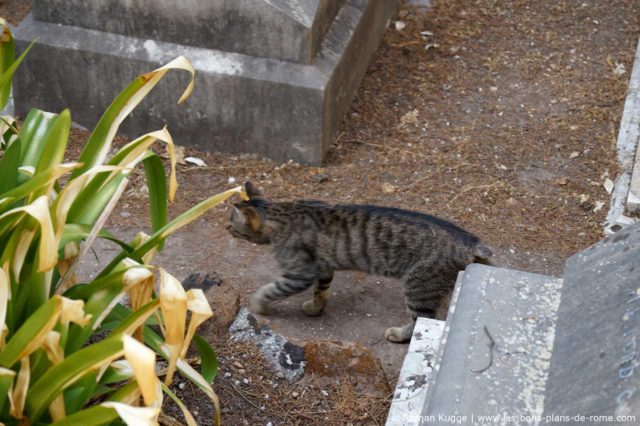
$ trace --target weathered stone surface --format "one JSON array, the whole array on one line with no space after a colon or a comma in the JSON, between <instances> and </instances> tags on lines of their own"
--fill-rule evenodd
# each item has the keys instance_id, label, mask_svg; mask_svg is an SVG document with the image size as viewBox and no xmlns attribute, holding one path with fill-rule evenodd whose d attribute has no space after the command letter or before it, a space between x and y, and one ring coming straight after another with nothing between
<instances>
[{"instance_id":1,"label":"weathered stone surface","mask_svg":"<svg viewBox=\"0 0 640 426\"><path fill-rule=\"evenodd\" d=\"M355 385L356 389L360 392L376 396L385 397L390 394L390 388L380 362L369 349L358 343L320 340L308 342L304 345L304 351L306 362L305 371L307 375L313 375L314 380L336 384L348 379L350 383Z\"/></svg>"},{"instance_id":2,"label":"weathered stone surface","mask_svg":"<svg viewBox=\"0 0 640 426\"><path fill-rule=\"evenodd\" d=\"M205 150L238 153L253 153L279 161L293 160L302 163L319 164L333 140L371 58L382 36L387 20L395 9L395 0L347 0L328 29L313 61L309 65L153 40L77 27L36 21L30 16L14 32L20 49L24 49L33 39L39 39L14 79L16 114L25 114L31 106L56 113L69 106L74 122L92 129L114 97L136 76L156 68L182 54L192 61L197 72L194 94L184 105L178 106L176 102L187 80L185 74L169 74L123 124L119 132L133 138L167 124L176 142Z\"/></svg>"},{"instance_id":3,"label":"weathered stone surface","mask_svg":"<svg viewBox=\"0 0 640 426\"><path fill-rule=\"evenodd\" d=\"M545 416L569 416L584 415L615 416L636 415L635 423L639 422L640 392L640 371L638 364L640 333L640 223L623 229L584 251L568 259L565 266L565 282L562 290L554 348L548 379L544 409ZM560 421L551 421L546 424L567 424ZM623 422L613 421L605 424L630 424Z\"/></svg>"},{"instance_id":4,"label":"weathered stone surface","mask_svg":"<svg viewBox=\"0 0 640 426\"><path fill-rule=\"evenodd\" d=\"M400 373L385 426L416 426L420 424L420 416L427 397L428 384L434 371L435 361L444 328L445 322L428 318L418 318L414 330L407 354Z\"/></svg>"},{"instance_id":5,"label":"weathered stone surface","mask_svg":"<svg viewBox=\"0 0 640 426\"><path fill-rule=\"evenodd\" d=\"M221 1L135 0L34 0L33 11L36 20L74 26L129 36L269 58L304 63L310 63L314 58L329 27L345 0L243 0Z\"/></svg>"},{"instance_id":6,"label":"weathered stone surface","mask_svg":"<svg viewBox=\"0 0 640 426\"><path fill-rule=\"evenodd\" d=\"M238 312L240 305L240 295L237 289L230 284L224 282L221 278L214 274L208 274L200 272L189 275L182 283L185 290L196 288L202 289L213 311L213 316L199 327L198 333L208 340L226 340L230 324L234 321Z\"/></svg>"},{"instance_id":7,"label":"weathered stone surface","mask_svg":"<svg viewBox=\"0 0 640 426\"><path fill-rule=\"evenodd\" d=\"M468 267L458 278L436 365L437 371L429 386L428 402L423 411L422 424L450 424L446 416L461 416L496 415L516 413L528 416L542 416L545 387L553 345L554 331L562 281L557 278L474 264Z\"/></svg>"},{"instance_id":8,"label":"weathered stone surface","mask_svg":"<svg viewBox=\"0 0 640 426\"><path fill-rule=\"evenodd\" d=\"M281 373L288 381L293 382L299 380L304 375L305 369L305 352L303 348L288 341L285 337L274 332L267 326L259 323L247 309L243 307L238 313L237 317L230 327L229 331L233 340L253 343L259 348L266 361L277 373Z\"/></svg>"}]
</instances>

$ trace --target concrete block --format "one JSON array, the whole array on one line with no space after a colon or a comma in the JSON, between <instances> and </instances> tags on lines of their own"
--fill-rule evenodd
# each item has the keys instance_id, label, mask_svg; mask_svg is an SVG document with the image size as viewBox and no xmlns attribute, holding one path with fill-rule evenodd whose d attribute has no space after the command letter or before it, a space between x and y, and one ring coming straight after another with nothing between
<instances>
[{"instance_id":1,"label":"concrete block","mask_svg":"<svg viewBox=\"0 0 640 426\"><path fill-rule=\"evenodd\" d=\"M638 350L640 332L640 224L634 224L621 230L586 250L568 259L565 265L565 276L557 322L553 356L551 360L544 407L544 416L611 416L612 422L602 420L599 424L638 424L640 402L640 374L638 362ZM633 420L624 421L616 416L636 416ZM559 419L546 424L567 424Z\"/></svg>"},{"instance_id":2,"label":"concrete block","mask_svg":"<svg viewBox=\"0 0 640 426\"><path fill-rule=\"evenodd\" d=\"M627 211L631 214L640 214L640 41L639 41L633 68L630 79L627 94L627 100L623 114L619 137L630 152L628 163L633 160L630 166L625 167L631 169L631 174L626 202ZM623 163L623 170L626 165Z\"/></svg>"},{"instance_id":3,"label":"concrete block","mask_svg":"<svg viewBox=\"0 0 640 426\"><path fill-rule=\"evenodd\" d=\"M415 326L410 344L402 366L385 426L416 426L420 424L420 417L427 395L429 382L433 373L436 356L444 328L444 321L427 318L418 318Z\"/></svg>"},{"instance_id":4,"label":"concrete block","mask_svg":"<svg viewBox=\"0 0 640 426\"><path fill-rule=\"evenodd\" d=\"M395 9L395 0L346 0L326 34L317 55L310 65L158 41L78 27L35 21L30 15L17 29L15 34L21 49L37 37L38 43L30 53L14 80L16 114L25 113L31 106L54 112L70 107L74 121L87 128L93 128L104 110L122 88L138 75L158 67L182 54L192 61L197 72L194 94L184 105L175 105L188 76L170 74L122 125L120 133L132 137L160 128L167 123L176 143L210 151L237 153L253 153L279 161L293 160L300 163L319 164L331 144L383 33L387 20Z\"/></svg>"},{"instance_id":5,"label":"concrete block","mask_svg":"<svg viewBox=\"0 0 640 426\"><path fill-rule=\"evenodd\" d=\"M345 0L219 0L209 1L181 0L33 0L33 12L36 20L167 42L288 61L310 63L315 56L326 33Z\"/></svg>"},{"instance_id":6,"label":"concrete block","mask_svg":"<svg viewBox=\"0 0 640 426\"><path fill-rule=\"evenodd\" d=\"M442 341L443 348L436 361L437 372L429 386L428 400L421 417L422 424L436 425L445 424L533 424L529 421L505 421L502 415L541 416L544 405L544 392L553 345L562 280L547 276L473 264L467 268L456 284L457 295L454 309L448 316ZM492 416L482 420L477 416Z\"/></svg>"}]
</instances>

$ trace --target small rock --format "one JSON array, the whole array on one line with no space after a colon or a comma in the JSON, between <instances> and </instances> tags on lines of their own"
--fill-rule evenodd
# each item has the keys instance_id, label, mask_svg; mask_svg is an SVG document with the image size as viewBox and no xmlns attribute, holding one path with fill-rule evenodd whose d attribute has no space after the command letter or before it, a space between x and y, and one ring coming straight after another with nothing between
<instances>
[{"instance_id":1,"label":"small rock","mask_svg":"<svg viewBox=\"0 0 640 426\"><path fill-rule=\"evenodd\" d=\"M295 391L291 393L291 395L293 398L297 398L299 395L299 393Z\"/></svg>"},{"instance_id":2,"label":"small rock","mask_svg":"<svg viewBox=\"0 0 640 426\"><path fill-rule=\"evenodd\" d=\"M240 382L241 381L238 380L234 381L234 384L237 386L241 385L240 384Z\"/></svg>"},{"instance_id":3,"label":"small rock","mask_svg":"<svg viewBox=\"0 0 640 426\"><path fill-rule=\"evenodd\" d=\"M242 368L238 370L238 373L242 375L246 374L246 370L243 368Z\"/></svg>"},{"instance_id":4,"label":"small rock","mask_svg":"<svg viewBox=\"0 0 640 426\"><path fill-rule=\"evenodd\" d=\"M402 31L406 26L406 23L402 21L395 21L394 25L396 30L398 31Z\"/></svg>"},{"instance_id":5,"label":"small rock","mask_svg":"<svg viewBox=\"0 0 640 426\"><path fill-rule=\"evenodd\" d=\"M206 163L202 160L200 158L194 157L187 157L183 160L187 163L193 164L199 167L203 167L206 166Z\"/></svg>"},{"instance_id":6,"label":"small rock","mask_svg":"<svg viewBox=\"0 0 640 426\"><path fill-rule=\"evenodd\" d=\"M626 72L626 70L624 64L620 63L616 63L616 66L613 72L617 75L620 76L625 74Z\"/></svg>"},{"instance_id":7,"label":"small rock","mask_svg":"<svg viewBox=\"0 0 640 426\"><path fill-rule=\"evenodd\" d=\"M567 184L569 180L566 176L562 176L554 181L555 184L558 185L562 186L567 185Z\"/></svg>"},{"instance_id":8,"label":"small rock","mask_svg":"<svg viewBox=\"0 0 640 426\"><path fill-rule=\"evenodd\" d=\"M579 152L575 151L573 152L569 155L570 160L571 159L578 157L580 154Z\"/></svg>"},{"instance_id":9,"label":"small rock","mask_svg":"<svg viewBox=\"0 0 640 426\"><path fill-rule=\"evenodd\" d=\"M250 383L248 379L246 378L244 378L243 381L244 384L248 384Z\"/></svg>"},{"instance_id":10,"label":"small rock","mask_svg":"<svg viewBox=\"0 0 640 426\"><path fill-rule=\"evenodd\" d=\"M181 390L184 390L186 388L186 384L184 382L180 382L178 386Z\"/></svg>"},{"instance_id":11,"label":"small rock","mask_svg":"<svg viewBox=\"0 0 640 426\"><path fill-rule=\"evenodd\" d=\"M227 372L225 372L224 375L225 378L227 378L231 377L231 373Z\"/></svg>"},{"instance_id":12,"label":"small rock","mask_svg":"<svg viewBox=\"0 0 640 426\"><path fill-rule=\"evenodd\" d=\"M394 193L396 189L393 185L385 182L385 183L382 184L382 189L383 193L388 193L386 194Z\"/></svg>"},{"instance_id":13,"label":"small rock","mask_svg":"<svg viewBox=\"0 0 640 426\"><path fill-rule=\"evenodd\" d=\"M244 368L243 364L239 363L241 362L236 361L235 360L233 364L236 368L240 369Z\"/></svg>"},{"instance_id":14,"label":"small rock","mask_svg":"<svg viewBox=\"0 0 640 426\"><path fill-rule=\"evenodd\" d=\"M604 180L603 186L604 188L608 194L611 194L613 190L614 186L613 181L612 183L611 179L608 178Z\"/></svg>"},{"instance_id":15,"label":"small rock","mask_svg":"<svg viewBox=\"0 0 640 426\"><path fill-rule=\"evenodd\" d=\"M322 396L327 397L329 395L327 391L323 390L319 391L321 392Z\"/></svg>"},{"instance_id":16,"label":"small rock","mask_svg":"<svg viewBox=\"0 0 640 426\"><path fill-rule=\"evenodd\" d=\"M316 182L321 183L329 181L330 177L328 174L323 173L319 173L315 175L314 174L313 178Z\"/></svg>"},{"instance_id":17,"label":"small rock","mask_svg":"<svg viewBox=\"0 0 640 426\"><path fill-rule=\"evenodd\" d=\"M284 374L282 372L278 371L276 374L276 377L280 379L284 379Z\"/></svg>"}]
</instances>

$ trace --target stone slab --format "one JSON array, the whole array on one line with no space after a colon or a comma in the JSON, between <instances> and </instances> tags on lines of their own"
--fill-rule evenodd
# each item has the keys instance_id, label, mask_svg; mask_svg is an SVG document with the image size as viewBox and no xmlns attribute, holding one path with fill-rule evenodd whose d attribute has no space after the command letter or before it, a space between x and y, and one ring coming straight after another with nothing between
<instances>
[{"instance_id":1,"label":"stone slab","mask_svg":"<svg viewBox=\"0 0 640 426\"><path fill-rule=\"evenodd\" d=\"M640 40L639 40L633 65L616 143L617 159L620 166L620 171L614 185L611 202L604 226L605 234L609 235L630 223L635 221L626 214L637 214L640 209L640 158L640 98Z\"/></svg>"},{"instance_id":2,"label":"stone slab","mask_svg":"<svg viewBox=\"0 0 640 426\"><path fill-rule=\"evenodd\" d=\"M420 416L428 393L428 384L432 374L436 356L444 328L444 321L427 318L418 318L415 326L410 344L402 366L391 404L390 409L385 426L416 426L420 424Z\"/></svg>"},{"instance_id":3,"label":"stone slab","mask_svg":"<svg viewBox=\"0 0 640 426\"><path fill-rule=\"evenodd\" d=\"M422 424L436 425L445 424L505 424L503 415L526 416L506 421L511 425L531 425L530 416L541 416L543 409L544 391L553 344L557 310L560 300L561 280L552 277L474 264L467 268L456 284L457 295L454 309L448 316L441 344L442 350L436 362L437 371L430 384L427 404L422 412Z\"/></svg>"},{"instance_id":4,"label":"stone slab","mask_svg":"<svg viewBox=\"0 0 640 426\"><path fill-rule=\"evenodd\" d=\"M121 133L132 138L167 125L176 143L210 151L257 154L278 161L292 160L303 163L320 164L337 131L380 40L389 17L395 9L395 0L347 0L325 37L317 57L312 66L143 39L81 28L34 21L30 15L14 32L21 50L34 39L39 39L14 79L16 113L24 115L32 106L56 113L69 106L74 121L87 128L93 128L104 110L122 88L138 75L161 66L182 54L192 61L197 71L196 84L192 97L183 105L175 104L187 80L187 75L169 74L123 124Z\"/></svg>"},{"instance_id":5,"label":"stone slab","mask_svg":"<svg viewBox=\"0 0 640 426\"><path fill-rule=\"evenodd\" d=\"M231 1L157 0L33 0L33 12L36 20L73 26L130 36L269 58L310 64L316 54L326 33L345 0L235 0Z\"/></svg>"},{"instance_id":6,"label":"stone slab","mask_svg":"<svg viewBox=\"0 0 640 426\"><path fill-rule=\"evenodd\" d=\"M571 418L577 416L611 416L612 421L601 420L601 424L638 424L640 420L640 367L638 363L640 342L640 223L625 228L610 236L586 250L568 259L565 266L565 278L561 296L562 302L559 309L554 350L550 368L543 416L564 416ZM622 421L615 416L635 416L635 420ZM557 421L550 421L544 424L567 424L559 417Z\"/></svg>"}]
</instances>

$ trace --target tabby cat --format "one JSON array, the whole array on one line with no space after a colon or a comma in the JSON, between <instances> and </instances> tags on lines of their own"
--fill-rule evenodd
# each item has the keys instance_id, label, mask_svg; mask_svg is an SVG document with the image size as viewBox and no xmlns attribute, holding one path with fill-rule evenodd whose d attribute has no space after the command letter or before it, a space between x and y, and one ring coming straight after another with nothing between
<instances>
[{"instance_id":1,"label":"tabby cat","mask_svg":"<svg viewBox=\"0 0 640 426\"><path fill-rule=\"evenodd\" d=\"M472 234L445 220L424 214L399 209L366 205L330 205L316 201L274 202L269 200L251 182L245 182L245 189L250 200L233 205L228 229L232 236L260 244L271 244L282 273L275 281L260 288L251 298L250 307L255 313L266 314L270 302L298 293L315 285L314 297L301 305L304 313L312 316L321 314L327 302L334 271L345 270L356 270L400 279L404 290L406 305L413 320L410 324L400 327L392 327L386 330L385 337L392 342L410 341L416 317L420 316L433 317L442 298L453 289L458 272L474 261L485 262L491 255L491 250Z\"/></svg>"}]
</instances>

